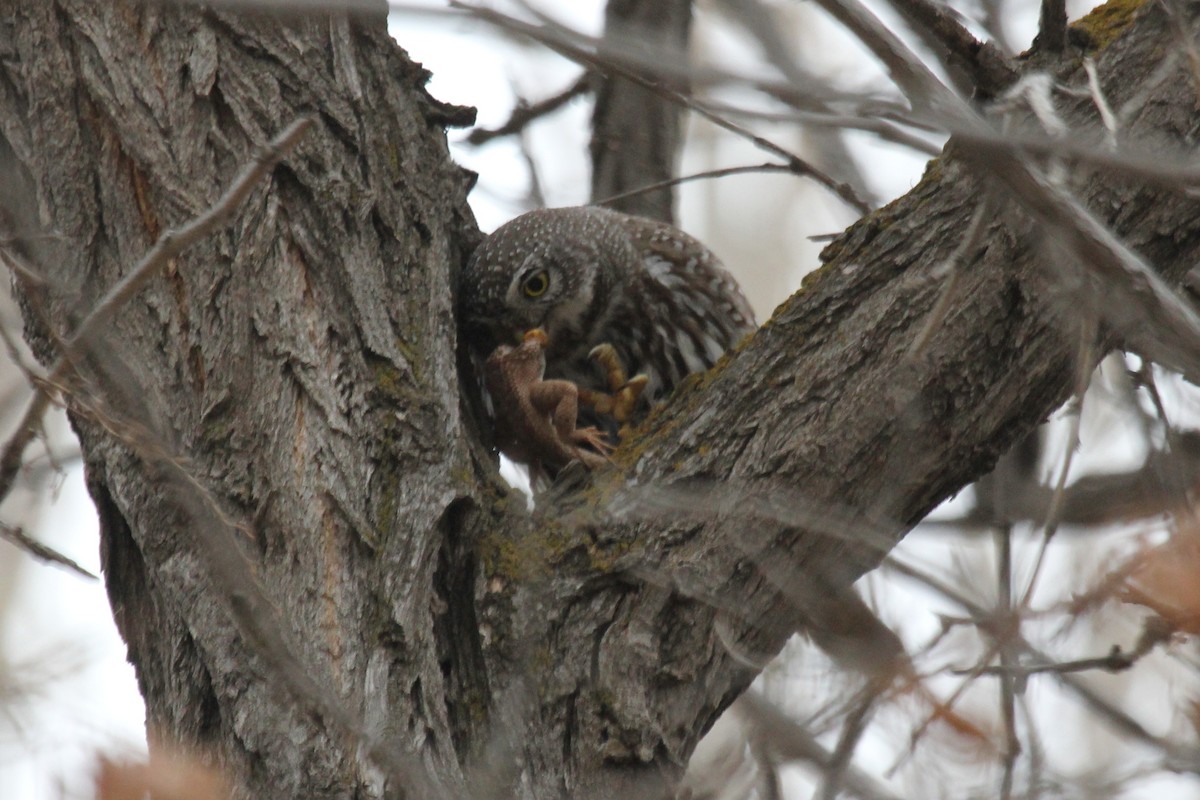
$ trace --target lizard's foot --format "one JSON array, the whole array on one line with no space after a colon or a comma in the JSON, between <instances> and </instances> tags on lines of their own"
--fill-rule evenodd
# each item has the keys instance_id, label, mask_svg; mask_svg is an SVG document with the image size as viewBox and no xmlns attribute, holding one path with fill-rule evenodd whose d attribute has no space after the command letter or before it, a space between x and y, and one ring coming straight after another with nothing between
<instances>
[{"instance_id":1,"label":"lizard's foot","mask_svg":"<svg viewBox=\"0 0 1200 800\"><path fill-rule=\"evenodd\" d=\"M648 376L640 374L628 379L626 371L615 349L610 344L601 344L593 348L588 356L604 369L610 394L589 391L582 399L594 407L598 413L611 415L624 428L632 418L635 407L649 380Z\"/></svg>"},{"instance_id":2,"label":"lizard's foot","mask_svg":"<svg viewBox=\"0 0 1200 800\"><path fill-rule=\"evenodd\" d=\"M608 441L603 431L593 426L576 429L572 435L572 440L576 445L590 447L599 454L606 457L615 449Z\"/></svg>"}]
</instances>

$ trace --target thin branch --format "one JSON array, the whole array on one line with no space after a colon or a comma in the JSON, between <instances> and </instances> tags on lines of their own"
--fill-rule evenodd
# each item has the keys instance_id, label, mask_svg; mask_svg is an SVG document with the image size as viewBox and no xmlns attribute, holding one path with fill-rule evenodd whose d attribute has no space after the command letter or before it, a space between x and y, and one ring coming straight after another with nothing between
<instances>
[{"instance_id":1,"label":"thin branch","mask_svg":"<svg viewBox=\"0 0 1200 800\"><path fill-rule=\"evenodd\" d=\"M818 800L834 800L841 792L847 771L852 762L854 753L865 732L881 688L875 681L869 681L863 692L863 696L854 704L846 718L834 749L825 765L824 779L817 795Z\"/></svg>"},{"instance_id":2,"label":"thin branch","mask_svg":"<svg viewBox=\"0 0 1200 800\"><path fill-rule=\"evenodd\" d=\"M73 560L54 549L37 541L24 532L21 527L0 524L0 539L7 541L27 553L34 558L45 563L55 564L66 568L83 577L93 580L98 580L97 576L81 566Z\"/></svg>"},{"instance_id":3,"label":"thin branch","mask_svg":"<svg viewBox=\"0 0 1200 800\"><path fill-rule=\"evenodd\" d=\"M1083 389L1077 386L1075 398L1071 404L1068 438L1062 463L1045 522L1043 534L1030 576L1020 603L1023 608L1029 605L1036 587L1049 547L1061 524L1061 511L1065 495L1066 482L1069 476L1074 457L1080 445L1080 430L1083 399L1086 388L1087 378L1082 378ZM1090 343L1085 343L1085 353L1090 353ZM1082 352L1080 356L1081 364L1086 356ZM1090 328L1094 326L1080 326Z\"/></svg>"},{"instance_id":4,"label":"thin branch","mask_svg":"<svg viewBox=\"0 0 1200 800\"><path fill-rule=\"evenodd\" d=\"M1003 770L1000 793L1001 800L1011 800L1016 766L1021 747L1016 726L1016 709L1017 681L1009 676L1001 679L1000 704L1005 734L1005 740L1002 754ZM1013 620L1013 565L1012 524L1004 523L996 529L995 542L998 553L997 584L998 614L1003 619ZM1015 663L1015 655L1010 636L1000 640L999 657L1002 666L1009 666Z\"/></svg>"},{"instance_id":5,"label":"thin branch","mask_svg":"<svg viewBox=\"0 0 1200 800\"><path fill-rule=\"evenodd\" d=\"M879 117L856 114L822 112L797 109L784 113L755 110L704 100L703 105L708 108L725 114L774 122L788 122L820 128L838 128L861 131L873 134L884 141L901 146L934 158L942 153L942 147L904 129L896 122L923 130L929 128L915 120L899 119L895 122ZM788 97L771 92L770 96L790 105Z\"/></svg>"},{"instance_id":6,"label":"thin branch","mask_svg":"<svg viewBox=\"0 0 1200 800\"><path fill-rule=\"evenodd\" d=\"M871 207L854 193L853 188L844 183L840 183L803 161L798 160L787 164L767 163L709 170L654 183L596 201L595 205L606 205L633 196L698 180L711 179L750 173L783 173L816 178L820 183L833 191L838 197L864 215L871 211ZM801 171L797 168L801 165L805 168Z\"/></svg>"},{"instance_id":7,"label":"thin branch","mask_svg":"<svg viewBox=\"0 0 1200 800\"><path fill-rule=\"evenodd\" d=\"M858 104L848 98L835 98L825 85L826 81L802 62L798 56L793 38L780 23L779 8L769 6L761 0L720 0L716 5L730 24L743 28L756 42L766 61L782 75L787 84L782 91L765 93L778 97L790 106L810 112L829 113L835 105L840 108ZM859 188L861 194L871 196L866 177L848 149L842 130L826 128L817 132L810 142L812 153L822 164L836 168L843 181Z\"/></svg>"},{"instance_id":8,"label":"thin branch","mask_svg":"<svg viewBox=\"0 0 1200 800\"><path fill-rule=\"evenodd\" d=\"M1066 0L1042 0L1039 18L1039 33L1036 38L1037 42L1049 52L1053 54L1062 53L1065 49L1067 41L1067 25Z\"/></svg>"},{"instance_id":9,"label":"thin branch","mask_svg":"<svg viewBox=\"0 0 1200 800\"><path fill-rule=\"evenodd\" d=\"M111 319L112 315L168 263L189 247L203 239L230 219L240 204L263 178L295 145L313 123L315 118L309 116L296 119L255 155L254 160L243 169L220 198L206 211L182 225L163 232L155 244L131 270L110 289L62 346L60 358L48 371L19 426L0 454L0 498L6 497L19 470L22 457L50 403L49 392L63 389L62 384L98 331Z\"/></svg>"},{"instance_id":10,"label":"thin branch","mask_svg":"<svg viewBox=\"0 0 1200 800\"><path fill-rule=\"evenodd\" d=\"M1033 675L1046 674L1064 674L1094 670L1101 670L1115 674L1129 669L1152 650L1154 646L1165 639L1144 636L1135 649L1129 652L1122 651L1120 647L1114 645L1106 656L1081 659L1063 662L989 666L967 670L951 670L951 674L963 674L969 672L982 675L997 676L1003 679L1022 681Z\"/></svg>"},{"instance_id":11,"label":"thin branch","mask_svg":"<svg viewBox=\"0 0 1200 800\"><path fill-rule=\"evenodd\" d=\"M739 698L734 706L745 719L755 738L760 740L785 763L800 761L813 764L823 771L829 771L832 758L830 751L820 743L809 729L786 716L756 692L748 691ZM874 778L850 763L842 773L842 789L850 794L868 800L896 800L896 796Z\"/></svg>"},{"instance_id":12,"label":"thin branch","mask_svg":"<svg viewBox=\"0 0 1200 800\"><path fill-rule=\"evenodd\" d=\"M518 136L519 150L528 172L529 178L527 195L530 208L544 208L547 204L539 169L526 131L522 130Z\"/></svg>"},{"instance_id":13,"label":"thin branch","mask_svg":"<svg viewBox=\"0 0 1200 800\"><path fill-rule=\"evenodd\" d=\"M1196 764L1190 752L1166 739L1156 736L1125 712L1097 694L1092 688L1076 679L1072 674L1052 673L1063 686L1069 689L1087 708L1125 734L1156 749L1170 761L1181 764ZM940 595L962 607L972 616L982 618L988 615L987 610L945 582L889 554L882 564L889 569L935 591ZM1021 636L1018 630L1014 636L1014 643L1029 660L1035 663L1050 663L1049 659Z\"/></svg>"},{"instance_id":14,"label":"thin branch","mask_svg":"<svg viewBox=\"0 0 1200 800\"><path fill-rule=\"evenodd\" d=\"M945 116L965 122L980 120L960 98L935 75L910 49L859 0L814 0L817 4L858 38L881 62L891 78L918 111L933 114L936 119Z\"/></svg>"},{"instance_id":15,"label":"thin branch","mask_svg":"<svg viewBox=\"0 0 1200 800\"><path fill-rule=\"evenodd\" d=\"M479 146L498 138L519 132L534 121L559 109L573 99L591 91L590 73L585 72L570 86L561 92L543 100L530 104L519 102L506 122L497 128L493 129L476 128L466 137L466 142L472 145Z\"/></svg>"},{"instance_id":16,"label":"thin branch","mask_svg":"<svg viewBox=\"0 0 1200 800\"><path fill-rule=\"evenodd\" d=\"M958 67L969 77L976 91L984 97L995 97L1017 81L1018 72L1008 57L992 43L978 41L948 6L926 0L891 0L891 5L912 24L927 31L932 39L944 47L944 52L937 52L947 67Z\"/></svg>"},{"instance_id":17,"label":"thin branch","mask_svg":"<svg viewBox=\"0 0 1200 800\"><path fill-rule=\"evenodd\" d=\"M710 110L689 95L670 88L655 80L649 79L631 65L642 67L636 55L614 47L608 42L586 37L563 28L547 18L541 17L544 27L535 26L491 10L453 2L452 7L466 11L504 30L529 37L582 64L617 74L693 111L720 127L751 142L757 147L794 165L797 174L806 174L822 182L820 174L807 169L807 163L796 154L758 135ZM863 202L839 183L825 184L855 208ZM666 65L658 64L658 75L664 79L676 73Z\"/></svg>"}]
</instances>

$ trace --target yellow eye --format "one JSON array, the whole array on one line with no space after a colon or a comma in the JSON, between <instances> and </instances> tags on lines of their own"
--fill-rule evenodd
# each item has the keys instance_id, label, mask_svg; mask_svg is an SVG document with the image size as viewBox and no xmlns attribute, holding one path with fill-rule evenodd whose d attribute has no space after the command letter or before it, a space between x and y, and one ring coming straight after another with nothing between
<instances>
[{"instance_id":1,"label":"yellow eye","mask_svg":"<svg viewBox=\"0 0 1200 800\"><path fill-rule=\"evenodd\" d=\"M532 298L536 298L544 294L550 286L550 280L547 271L540 270L523 279L522 290L527 297Z\"/></svg>"}]
</instances>

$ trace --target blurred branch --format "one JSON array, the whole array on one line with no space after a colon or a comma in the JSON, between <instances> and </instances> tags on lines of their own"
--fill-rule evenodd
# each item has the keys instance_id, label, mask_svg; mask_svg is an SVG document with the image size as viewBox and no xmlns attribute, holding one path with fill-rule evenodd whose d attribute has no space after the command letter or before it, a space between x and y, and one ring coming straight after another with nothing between
<instances>
[{"instance_id":1,"label":"blurred branch","mask_svg":"<svg viewBox=\"0 0 1200 800\"><path fill-rule=\"evenodd\" d=\"M546 99L530 104L520 101L510 116L509 120L496 129L475 128L466 139L467 143L477 146L482 145L495 139L522 131L527 125L557 110L573 99L587 93L591 87L590 74L585 72L566 89Z\"/></svg>"},{"instance_id":2,"label":"blurred branch","mask_svg":"<svg viewBox=\"0 0 1200 800\"><path fill-rule=\"evenodd\" d=\"M865 204L849 186L837 182L812 169L800 156L760 136L719 114L688 94L669 87L660 81L676 75L677 65L673 66L669 57L661 60L656 67L659 71L653 81L637 69L644 66L645 55L639 58L637 52L605 40L593 39L561 27L548 18L541 17L544 27L535 26L492 10L455 3L454 7L467 11L503 29L530 37L582 64L614 73L695 112L714 124L752 143L760 149L786 160L796 174L808 175L817 179L856 209ZM596 52L590 52L587 47L595 48Z\"/></svg>"},{"instance_id":3,"label":"blurred branch","mask_svg":"<svg viewBox=\"0 0 1200 800\"><path fill-rule=\"evenodd\" d=\"M712 111L691 97L672 91L673 100L691 109L715 125L752 143L759 149L782 158L788 162L789 170L798 175L806 175L813 178L832 191L847 204L863 213L867 213L871 208L848 184L838 182L812 167L798 155L756 134L752 131Z\"/></svg>"},{"instance_id":4,"label":"blurred branch","mask_svg":"<svg viewBox=\"0 0 1200 800\"><path fill-rule=\"evenodd\" d=\"M891 4L913 26L928 33L933 45L940 44L942 49L933 48L934 52L949 70L959 69L969 77L975 89L982 98L998 96L1018 79L1018 73L1010 60L993 44L977 40L956 16L952 9L933 0L891 0Z\"/></svg>"},{"instance_id":5,"label":"blurred branch","mask_svg":"<svg viewBox=\"0 0 1200 800\"><path fill-rule=\"evenodd\" d=\"M1004 54L1012 54L1014 49L1005 32L1005 22L1007 18L1005 0L980 0L980 23L985 32L989 34L996 47Z\"/></svg>"},{"instance_id":6,"label":"blurred branch","mask_svg":"<svg viewBox=\"0 0 1200 800\"><path fill-rule=\"evenodd\" d=\"M84 568L73 560L54 549L37 541L24 532L22 528L4 524L0 524L0 538L23 550L36 559L48 563L56 564L66 568L85 578L97 580L97 576Z\"/></svg>"},{"instance_id":7,"label":"blurred branch","mask_svg":"<svg viewBox=\"0 0 1200 800\"><path fill-rule=\"evenodd\" d=\"M960 98L948 87L889 29L859 0L814 0L817 4L858 38L884 66L890 77L912 104L916 111L930 114L933 119L951 119L966 122L978 119Z\"/></svg>"},{"instance_id":8,"label":"blurred branch","mask_svg":"<svg viewBox=\"0 0 1200 800\"><path fill-rule=\"evenodd\" d=\"M782 173L812 177L835 193L839 198L863 214L869 213L871 209L854 191L848 184L837 182L806 162L798 160L787 164L766 163L762 164L708 170L659 182L628 191L614 196L592 201L597 205L607 205L615 201L668 186L674 186L698 180L719 178L733 175L757 173Z\"/></svg>"},{"instance_id":9,"label":"blurred branch","mask_svg":"<svg viewBox=\"0 0 1200 800\"><path fill-rule=\"evenodd\" d=\"M1085 707L1123 733L1152 747L1164 755L1167 760L1178 768L1200 773L1200 764L1189 748L1178 745L1166 738L1155 736L1128 714L1069 673L1051 672L1059 682L1079 699ZM990 617L988 609L972 600L949 584L889 554L883 563L888 569L913 580L960 606L975 619L986 619ZM1045 655L1026 640L1019 630L1012 630L1012 643L1027 659L1036 663L1053 663Z\"/></svg>"},{"instance_id":10,"label":"blurred branch","mask_svg":"<svg viewBox=\"0 0 1200 800\"><path fill-rule=\"evenodd\" d=\"M861 114L831 113L797 109L783 113L750 109L719 103L706 98L702 103L703 107L725 115L757 119L774 122L796 123L818 129L833 128L861 131L874 134L881 140L902 146L927 156L936 157L942 152L942 146L912 133L901 126L930 129L914 121L904 120L900 124L884 117ZM791 104L790 98L786 94L770 93L782 102Z\"/></svg>"},{"instance_id":11,"label":"blurred branch","mask_svg":"<svg viewBox=\"0 0 1200 800\"><path fill-rule=\"evenodd\" d=\"M833 753L819 742L809 729L786 716L754 691L748 691L739 698L734 707L745 720L751 731L751 736L772 752L782 761L799 761L812 764L826 774L833 768ZM839 788L864 800L896 800L897 796L869 775L851 764L846 764L841 772Z\"/></svg>"},{"instance_id":12,"label":"blurred branch","mask_svg":"<svg viewBox=\"0 0 1200 800\"><path fill-rule=\"evenodd\" d=\"M968 672L1014 679L1021 682L1033 675L1054 673L1059 675L1094 670L1101 670L1112 673L1118 673L1129 669L1161 643L1169 641L1174 631L1170 625L1160 617L1150 617L1133 650L1126 652L1115 644L1106 656L1059 662L1040 662L1021 664L977 667L967 670L951 670L951 674L963 674Z\"/></svg>"},{"instance_id":13,"label":"blurred branch","mask_svg":"<svg viewBox=\"0 0 1200 800\"><path fill-rule=\"evenodd\" d=\"M1067 27L1066 0L1042 0L1039 17L1039 32L1035 41L1052 54L1062 53L1066 46Z\"/></svg>"},{"instance_id":14,"label":"blurred branch","mask_svg":"<svg viewBox=\"0 0 1200 800\"><path fill-rule=\"evenodd\" d=\"M786 80L786 85L769 94L802 111L819 114L828 114L832 112L831 98L820 96L825 93L812 89L825 83L824 79L803 63L795 52L796 43L781 24L779 9L748 0L721 0L715 5L730 23L744 29L758 44L767 62L778 70ZM859 194L870 198L870 205L875 208L881 204L871 193L868 182L846 145L841 129L819 128L812 137L810 148L823 168L840 176L843 182L856 188Z\"/></svg>"},{"instance_id":15,"label":"blurred branch","mask_svg":"<svg viewBox=\"0 0 1200 800\"><path fill-rule=\"evenodd\" d=\"M1059 519L1061 524L1099 527L1168 513L1180 503L1180 494L1175 484L1163 481L1164 472L1176 475L1181 485L1190 489L1200 485L1200 432L1183 432L1178 435L1178 445L1169 451L1153 451L1141 467L1127 472L1084 476L1066 487L1063 492ZM1002 512L1005 519L1015 522L1044 520L1050 512L1054 499L1054 489L1032 481L1023 481L1012 486L1006 495L1006 503ZM923 521L916 530L921 531L966 529L981 532L998 522L994 511L981 505L966 514L955 518Z\"/></svg>"}]
</instances>

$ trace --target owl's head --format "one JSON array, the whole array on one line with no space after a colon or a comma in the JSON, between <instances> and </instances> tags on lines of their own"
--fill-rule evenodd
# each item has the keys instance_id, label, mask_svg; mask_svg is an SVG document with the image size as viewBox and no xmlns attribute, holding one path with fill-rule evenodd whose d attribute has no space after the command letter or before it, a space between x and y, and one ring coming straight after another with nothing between
<instances>
[{"instance_id":1,"label":"owl's head","mask_svg":"<svg viewBox=\"0 0 1200 800\"><path fill-rule=\"evenodd\" d=\"M587 330L605 310L596 306L608 303L609 289L622 263L636 261L637 253L614 213L599 208L575 207L531 211L499 227L476 249L461 277L459 307L464 332L475 351L485 354L500 344L515 343L525 331L540 327L548 334L551 346L558 350L587 339Z\"/></svg>"}]
</instances>

